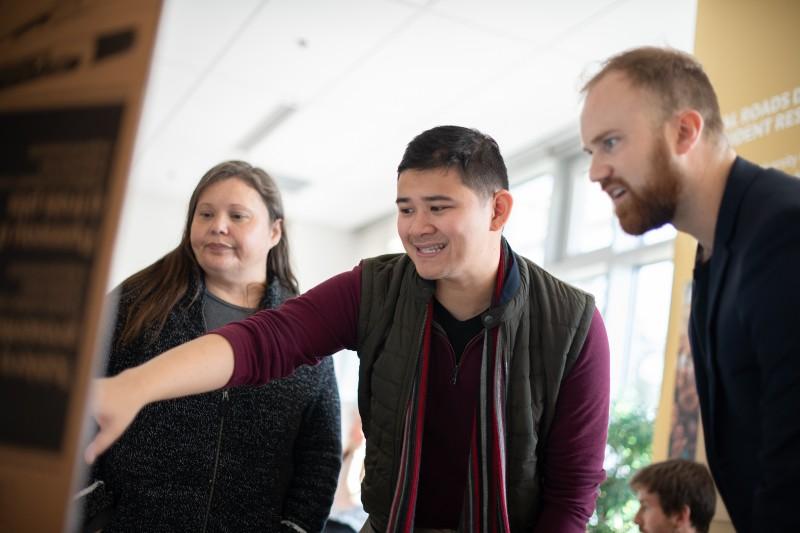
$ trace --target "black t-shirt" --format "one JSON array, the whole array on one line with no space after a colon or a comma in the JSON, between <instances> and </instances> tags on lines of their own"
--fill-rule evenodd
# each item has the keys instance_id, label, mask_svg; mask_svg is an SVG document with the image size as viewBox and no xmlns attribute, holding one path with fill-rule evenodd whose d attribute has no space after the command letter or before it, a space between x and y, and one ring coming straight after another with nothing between
<instances>
[{"instance_id":1,"label":"black t-shirt","mask_svg":"<svg viewBox=\"0 0 800 533\"><path fill-rule=\"evenodd\" d=\"M474 337L480 333L483 328L480 314L465 321L461 321L457 319L444 307L434 298L434 321L442 327L454 351L457 363L459 362L466 346Z\"/></svg>"}]
</instances>

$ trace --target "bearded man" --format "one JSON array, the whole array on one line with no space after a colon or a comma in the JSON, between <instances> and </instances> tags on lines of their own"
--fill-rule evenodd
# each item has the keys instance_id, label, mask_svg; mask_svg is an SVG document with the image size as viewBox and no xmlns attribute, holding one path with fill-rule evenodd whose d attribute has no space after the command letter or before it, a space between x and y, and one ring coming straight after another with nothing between
<instances>
[{"instance_id":1,"label":"bearded man","mask_svg":"<svg viewBox=\"0 0 800 533\"><path fill-rule=\"evenodd\" d=\"M590 176L610 197L623 230L638 235L668 223L698 239L689 331L710 470L737 531L800 531L800 515L790 511L800 499L800 375L800 328L796 306L800 293L800 180L777 170L765 169L738 156L726 140L716 94L701 65L690 55L670 49L648 47L634 49L612 57L584 88L585 100L581 118L581 133L585 149L591 156Z\"/></svg>"}]
</instances>

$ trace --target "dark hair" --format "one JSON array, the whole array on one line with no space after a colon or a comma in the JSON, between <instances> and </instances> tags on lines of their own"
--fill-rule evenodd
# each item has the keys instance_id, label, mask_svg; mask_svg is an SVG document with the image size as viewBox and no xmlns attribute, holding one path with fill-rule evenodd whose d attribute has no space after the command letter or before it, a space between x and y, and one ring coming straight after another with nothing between
<instances>
[{"instance_id":1,"label":"dark hair","mask_svg":"<svg viewBox=\"0 0 800 533\"><path fill-rule=\"evenodd\" d=\"M259 193L265 204L272 222L283 221L284 215L280 192L274 180L263 170L242 161L228 161L219 164L207 171L197 184L190 198L184 231L180 244L156 262L126 279L123 283L124 287L137 289L137 296L128 309L124 327L118 342L125 345L154 324L152 339L159 334L171 310L187 293L191 279L201 279L202 271L194 255L190 242L191 228L199 197L212 184L229 179L240 179ZM277 278L285 288L295 294L299 293L298 283L290 267L288 234L284 223L281 240L269 251L266 272L267 283ZM190 301L196 300L200 293L199 284Z\"/></svg>"},{"instance_id":2,"label":"dark hair","mask_svg":"<svg viewBox=\"0 0 800 533\"><path fill-rule=\"evenodd\" d=\"M398 175L406 170L425 170L439 168L454 168L458 170L463 183L481 195L490 196L498 190L509 188L507 171L497 143L490 137L477 130L456 126L440 126L428 130L415 137L408 145L398 168Z\"/></svg>"},{"instance_id":3,"label":"dark hair","mask_svg":"<svg viewBox=\"0 0 800 533\"><path fill-rule=\"evenodd\" d=\"M581 92L586 93L610 72L622 72L634 87L647 89L661 101L663 118L667 118L680 109L688 107L697 110L703 117L705 124L704 131L711 139L722 135L724 129L717 97L712 85L701 64L692 56L684 52L670 48L642 47L632 49L611 57L603 64L603 68L584 85Z\"/></svg>"},{"instance_id":4,"label":"dark hair","mask_svg":"<svg viewBox=\"0 0 800 533\"><path fill-rule=\"evenodd\" d=\"M635 474L630 482L630 486L635 489L642 488L649 492L658 495L661 507L665 515L673 515L680 512L686 505L690 510L690 519L692 524L698 532L706 533L715 512L716 500L716 494L714 484L708 469L702 464L682 459L671 459L662 462L654 463L640 470Z\"/></svg>"}]
</instances>

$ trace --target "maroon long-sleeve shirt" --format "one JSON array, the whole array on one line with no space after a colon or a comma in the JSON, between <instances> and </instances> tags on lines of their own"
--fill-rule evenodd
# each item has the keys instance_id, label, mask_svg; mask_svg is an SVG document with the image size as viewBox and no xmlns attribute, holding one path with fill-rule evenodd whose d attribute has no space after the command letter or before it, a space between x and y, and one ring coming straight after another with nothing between
<instances>
[{"instance_id":1,"label":"maroon long-sleeve shirt","mask_svg":"<svg viewBox=\"0 0 800 533\"><path fill-rule=\"evenodd\" d=\"M583 532L594 507L598 486L604 480L603 462L607 433L609 389L609 353L606 333L600 313L596 310L580 356L562 385L543 459L544 477L540 515L535 532ZM362 267L358 266L351 271L337 275L297 298L288 301L278 310L261 311L242 322L231 324L215 331L227 339L233 348L235 360L234 372L228 385L264 383L291 374L299 365L316 363L321 356L356 347ZM456 528L465 490L469 437L476 401L481 346L479 342L469 342L460 360L456 384L452 383L455 359L444 335L433 336L429 410L426 415L416 527Z\"/></svg>"}]
</instances>

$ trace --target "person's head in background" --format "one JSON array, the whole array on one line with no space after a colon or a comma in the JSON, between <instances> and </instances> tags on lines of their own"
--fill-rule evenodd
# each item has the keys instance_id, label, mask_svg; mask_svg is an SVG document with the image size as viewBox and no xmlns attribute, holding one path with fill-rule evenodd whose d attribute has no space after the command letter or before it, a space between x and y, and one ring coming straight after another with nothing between
<instances>
[{"instance_id":1,"label":"person's head in background","mask_svg":"<svg viewBox=\"0 0 800 533\"><path fill-rule=\"evenodd\" d=\"M127 279L125 284L139 284L142 296L137 305L131 308L126 328L121 337L122 342L135 338L150 322L160 325L155 329L159 332L170 310L193 288L192 300L200 295L201 286L191 280L202 280L208 289L220 298L243 307L259 307L267 285L276 281L289 293L299 293L297 281L290 267L288 238L284 224L284 212L280 192L274 180L263 170L242 161L225 161L208 170L199 181L190 198L183 235L178 246L155 263Z\"/></svg>"},{"instance_id":2,"label":"person's head in background","mask_svg":"<svg viewBox=\"0 0 800 533\"><path fill-rule=\"evenodd\" d=\"M634 521L642 532L647 533L689 532L706 533L715 512L716 500L716 493L713 481L707 468L702 464L682 459L671 459L663 462L654 463L638 471L630 481L631 488L636 492L640 505Z\"/></svg>"},{"instance_id":3,"label":"person's head in background","mask_svg":"<svg viewBox=\"0 0 800 533\"><path fill-rule=\"evenodd\" d=\"M685 221L687 207L698 200L686 191L692 187L691 180L702 178L698 169L714 155L714 159L722 158L729 148L724 136L722 119L716 94L700 63L689 54L669 48L643 47L624 52L608 59L601 70L586 83L582 90L586 97L581 117L581 134L585 149L591 156L590 179L598 183L611 198L622 227L628 233L638 235L671 222L680 228Z\"/></svg>"},{"instance_id":4,"label":"person's head in background","mask_svg":"<svg viewBox=\"0 0 800 533\"><path fill-rule=\"evenodd\" d=\"M507 171L497 143L490 137L474 129L455 126L439 126L423 132L410 142L398 167L397 196L398 217L397 222L398 233L420 276L427 279L466 287L472 282L494 276L499 255L502 229L508 218L513 203L509 192Z\"/></svg>"}]
</instances>

